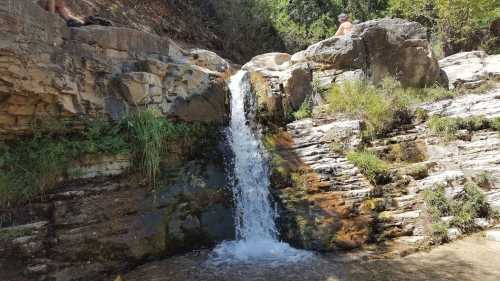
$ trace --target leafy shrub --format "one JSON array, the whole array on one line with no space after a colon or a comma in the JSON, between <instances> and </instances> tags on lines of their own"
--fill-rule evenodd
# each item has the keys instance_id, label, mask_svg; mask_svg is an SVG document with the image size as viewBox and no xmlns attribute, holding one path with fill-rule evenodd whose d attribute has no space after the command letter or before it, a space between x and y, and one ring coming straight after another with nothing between
<instances>
[{"instance_id":1,"label":"leafy shrub","mask_svg":"<svg viewBox=\"0 0 500 281\"><path fill-rule=\"evenodd\" d=\"M474 178L474 182L480 187L485 188L489 187L493 180L494 180L494 176L489 172L488 171L484 171L480 173L475 177Z\"/></svg>"},{"instance_id":2,"label":"leafy shrub","mask_svg":"<svg viewBox=\"0 0 500 281\"><path fill-rule=\"evenodd\" d=\"M389 167L387 163L379 158L377 155L372 152L364 151L358 152L348 152L347 159L360 169L361 173L367 177L371 183L376 184L388 176Z\"/></svg>"},{"instance_id":3,"label":"leafy shrub","mask_svg":"<svg viewBox=\"0 0 500 281\"><path fill-rule=\"evenodd\" d=\"M429 213L434 220L438 221L442 217L451 215L452 211L452 207L451 207L450 203L445 194L445 186L438 186L433 189L432 188L424 190L423 197L427 207Z\"/></svg>"},{"instance_id":4,"label":"leafy shrub","mask_svg":"<svg viewBox=\"0 0 500 281\"><path fill-rule=\"evenodd\" d=\"M446 224L442 223L433 223L431 226L431 234L435 243L439 244L447 241L448 239L448 227Z\"/></svg>"},{"instance_id":5,"label":"leafy shrub","mask_svg":"<svg viewBox=\"0 0 500 281\"><path fill-rule=\"evenodd\" d=\"M452 140L456 139L458 131L460 130L460 122L457 118L441 117L434 116L429 120L428 125L432 132L448 140Z\"/></svg>"},{"instance_id":6,"label":"leafy shrub","mask_svg":"<svg viewBox=\"0 0 500 281\"><path fill-rule=\"evenodd\" d=\"M488 217L491 212L485 196L480 190L476 184L472 183L468 183L464 188L464 192L461 193L452 203L452 208L454 217L451 223L452 225L461 229L465 231L471 231L474 227L474 219L481 217Z\"/></svg>"},{"instance_id":7,"label":"leafy shrub","mask_svg":"<svg viewBox=\"0 0 500 281\"><path fill-rule=\"evenodd\" d=\"M307 97L306 100L305 100L297 111L293 113L293 117L297 120L308 118L310 118L312 115L312 101L311 97Z\"/></svg>"},{"instance_id":8,"label":"leafy shrub","mask_svg":"<svg viewBox=\"0 0 500 281\"><path fill-rule=\"evenodd\" d=\"M495 215L491 209L483 193L475 183L467 183L464 188L464 191L462 192L456 197L452 199L448 199L445 195L445 188L442 186L435 187L434 189L428 189L424 191L424 199L429 213L435 223L440 223L440 218L446 216L453 216L453 218L449 225L457 227L466 232L472 231L475 227L474 223L474 219L482 217L488 218Z\"/></svg>"},{"instance_id":9,"label":"leafy shrub","mask_svg":"<svg viewBox=\"0 0 500 281\"><path fill-rule=\"evenodd\" d=\"M491 122L491 127L497 131L500 132L500 117L498 117L494 119Z\"/></svg>"},{"instance_id":10,"label":"leafy shrub","mask_svg":"<svg viewBox=\"0 0 500 281\"><path fill-rule=\"evenodd\" d=\"M496 0L479 0L475 1L463 0L452 1L446 0L389 0L389 14L395 17L400 17L412 20L418 21L431 28L440 37L440 41L445 42L449 54L464 50L468 50L477 44L476 32L482 27L486 27L494 19L500 17L500 8Z\"/></svg>"},{"instance_id":11,"label":"leafy shrub","mask_svg":"<svg viewBox=\"0 0 500 281\"><path fill-rule=\"evenodd\" d=\"M18 141L13 145L4 145L0 152L0 168L2 172L0 179L0 206L6 206L16 202L25 202L37 195L43 195L55 187L62 177L66 176L68 165L80 155L90 153L106 153L119 154L128 151L126 143L122 135L115 135L116 129L102 125L102 139L97 137L95 128L88 129L79 134L73 135L45 135L38 133L32 138Z\"/></svg>"}]
</instances>

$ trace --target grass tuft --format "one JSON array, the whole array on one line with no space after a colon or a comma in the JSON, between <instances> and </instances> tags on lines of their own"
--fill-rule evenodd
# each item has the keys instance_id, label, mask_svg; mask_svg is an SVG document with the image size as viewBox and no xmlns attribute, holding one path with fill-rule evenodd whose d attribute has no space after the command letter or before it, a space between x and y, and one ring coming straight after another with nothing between
<instances>
[{"instance_id":1,"label":"grass tuft","mask_svg":"<svg viewBox=\"0 0 500 281\"><path fill-rule=\"evenodd\" d=\"M0 143L0 208L7 208L14 205L28 202L39 196L43 196L48 192L56 188L58 184L68 177L68 168L73 161L84 155L91 154L101 154L124 155L132 153L135 167L141 171L153 187L155 187L162 155L167 150L167 141L171 140L181 141L188 138L195 140L201 139L208 133L205 125L197 124L171 123L156 112L151 110L144 110L136 113L126 118L122 122L112 123L101 120L88 121L79 132L72 132L61 127L53 125L49 128L38 128L34 137L15 141L11 143ZM51 130L55 128L59 128L55 133Z\"/></svg>"},{"instance_id":2,"label":"grass tuft","mask_svg":"<svg viewBox=\"0 0 500 281\"><path fill-rule=\"evenodd\" d=\"M372 184L376 184L381 182L383 180L388 176L389 167L387 163L379 158L377 155L372 152L364 151L358 152L348 152L347 159L360 169L361 173L367 177Z\"/></svg>"},{"instance_id":3,"label":"grass tuft","mask_svg":"<svg viewBox=\"0 0 500 281\"><path fill-rule=\"evenodd\" d=\"M329 104L329 109L331 112L348 114L364 120L366 124L364 135L372 138L376 136L385 134L400 125L410 123L413 119L412 107L420 103L440 100L453 97L454 93L443 88L436 87L420 89L412 88L405 88L397 81L391 78L385 78L379 87L370 84L366 81L349 81L341 85L334 85L326 97Z\"/></svg>"}]
</instances>

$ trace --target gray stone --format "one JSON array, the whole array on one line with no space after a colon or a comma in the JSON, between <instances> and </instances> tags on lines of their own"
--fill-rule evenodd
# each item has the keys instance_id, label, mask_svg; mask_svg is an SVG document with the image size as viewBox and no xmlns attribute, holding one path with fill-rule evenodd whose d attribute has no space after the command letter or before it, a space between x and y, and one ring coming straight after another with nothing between
<instances>
[{"instance_id":1,"label":"gray stone","mask_svg":"<svg viewBox=\"0 0 500 281\"><path fill-rule=\"evenodd\" d=\"M500 242L500 230L489 230L491 231L487 231L486 234L487 239L491 241Z\"/></svg>"},{"instance_id":2,"label":"gray stone","mask_svg":"<svg viewBox=\"0 0 500 281\"><path fill-rule=\"evenodd\" d=\"M448 228L447 236L449 240L455 240L461 237L463 234L461 230L457 228L450 228L449 230Z\"/></svg>"},{"instance_id":3,"label":"gray stone","mask_svg":"<svg viewBox=\"0 0 500 281\"><path fill-rule=\"evenodd\" d=\"M445 58L439 61L440 66L446 74L449 81L449 86L451 89L463 86L467 88L476 88L485 83L489 79L494 80L500 77L500 55L488 56L484 51L473 51L469 52L459 53Z\"/></svg>"}]
</instances>

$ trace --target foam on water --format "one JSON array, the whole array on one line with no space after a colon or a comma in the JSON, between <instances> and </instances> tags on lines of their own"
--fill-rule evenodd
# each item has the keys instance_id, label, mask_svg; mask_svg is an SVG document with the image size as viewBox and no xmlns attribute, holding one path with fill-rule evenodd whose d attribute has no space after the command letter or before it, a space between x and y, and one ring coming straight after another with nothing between
<instances>
[{"instance_id":1,"label":"foam on water","mask_svg":"<svg viewBox=\"0 0 500 281\"><path fill-rule=\"evenodd\" d=\"M262 144L259 137L254 133L248 122L245 112L245 97L250 94L251 89L248 72L240 71L230 79L229 87L231 92L231 120L227 135L234 154L234 169L233 192L235 201L236 235L237 240L223 242L214 249L210 260L216 264L225 263L247 263L262 262L273 265L282 263L297 262L312 256L310 252L294 249L286 243L278 241L278 232L275 222L278 213L272 206L271 197L269 189L270 183L268 169L262 150Z\"/></svg>"}]
</instances>

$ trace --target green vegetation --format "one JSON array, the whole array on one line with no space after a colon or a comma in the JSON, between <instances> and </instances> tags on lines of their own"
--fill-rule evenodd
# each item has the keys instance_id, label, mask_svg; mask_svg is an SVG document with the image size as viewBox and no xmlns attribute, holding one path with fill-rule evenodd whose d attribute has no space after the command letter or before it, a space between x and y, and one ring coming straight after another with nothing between
<instances>
[{"instance_id":1,"label":"green vegetation","mask_svg":"<svg viewBox=\"0 0 500 281\"><path fill-rule=\"evenodd\" d=\"M306 99L302 104L298 110L292 114L296 121L297 120L303 119L307 118L310 118L312 115L312 110L313 106L312 101L312 97L310 96L306 98Z\"/></svg>"},{"instance_id":2,"label":"green vegetation","mask_svg":"<svg viewBox=\"0 0 500 281\"><path fill-rule=\"evenodd\" d=\"M11 240L19 237L28 236L32 235L32 231L31 229L15 228L13 229L4 229L0 230L0 241L3 240Z\"/></svg>"},{"instance_id":3,"label":"green vegetation","mask_svg":"<svg viewBox=\"0 0 500 281\"><path fill-rule=\"evenodd\" d=\"M461 130L467 130L470 132L488 129L493 129L498 130L497 127L499 123L500 123L498 119L490 120L484 117L480 116L474 116L465 118L455 117L444 117L434 116L429 120L428 125L432 132L448 141L456 140L459 136L458 132Z\"/></svg>"},{"instance_id":4,"label":"green vegetation","mask_svg":"<svg viewBox=\"0 0 500 281\"><path fill-rule=\"evenodd\" d=\"M88 154L105 154L118 155L133 154L134 166L145 175L154 188L155 187L162 153L166 151L168 141L179 141L188 137L194 140L199 139L207 133L203 124L193 124L171 123L152 110L146 110L134 114L117 123L112 123L99 120L88 122L80 131L58 130L54 134L53 127L37 128L35 135L30 138L0 145L0 207L7 207L14 204L27 202L38 196L43 196L48 192L56 188L58 183L69 177L68 170L74 160ZM65 128L64 124L60 127Z\"/></svg>"},{"instance_id":5,"label":"green vegetation","mask_svg":"<svg viewBox=\"0 0 500 281\"><path fill-rule=\"evenodd\" d=\"M202 7L200 16L204 16L209 26L217 33L222 35L222 49L231 51L236 60L243 62L258 54L274 51L285 51L291 53L304 49L309 45L334 35L338 26L337 17L341 12L349 14L352 20L364 21L383 17L402 18L421 23L431 31L432 47L438 55L449 55L456 52L482 48L491 53L498 52L498 39L491 36L478 36L480 30L488 27L493 20L500 17L500 7L497 0L479 0L475 1L463 0L340 0L220 0L214 1L186 0L176 2L187 7Z\"/></svg>"},{"instance_id":6,"label":"green vegetation","mask_svg":"<svg viewBox=\"0 0 500 281\"><path fill-rule=\"evenodd\" d=\"M387 163L379 158L377 155L372 152L366 151L360 151L358 152L349 152L347 155L347 159L356 166L360 169L361 173L369 179L371 183L376 184L380 182L385 179L388 175L389 167Z\"/></svg>"},{"instance_id":7,"label":"green vegetation","mask_svg":"<svg viewBox=\"0 0 500 281\"><path fill-rule=\"evenodd\" d=\"M440 185L431 189L426 189L423 194L424 200L427 205L427 209L434 221L439 221L441 217L448 216L452 215L452 210L448 199L445 193L445 186Z\"/></svg>"},{"instance_id":8,"label":"green vegetation","mask_svg":"<svg viewBox=\"0 0 500 281\"><path fill-rule=\"evenodd\" d=\"M433 223L431 226L431 234L433 239L435 243L439 244L447 241L448 239L448 226L444 223L438 222L440 223Z\"/></svg>"},{"instance_id":9,"label":"green vegetation","mask_svg":"<svg viewBox=\"0 0 500 281\"><path fill-rule=\"evenodd\" d=\"M439 100L452 97L454 93L441 88L426 88L422 89L408 88L401 87L400 83L393 79L387 77L379 88L364 81L357 81L347 82L342 85L335 85L328 94L327 98L330 112L345 113L362 119L366 122L365 136L372 137L386 133L399 125L410 122L412 117L411 111L411 107L419 103Z\"/></svg>"},{"instance_id":10,"label":"green vegetation","mask_svg":"<svg viewBox=\"0 0 500 281\"><path fill-rule=\"evenodd\" d=\"M450 223L450 227L457 227L466 232L470 232L476 228L474 224L474 219L479 218L487 218L495 216L486 200L485 196L477 184L468 182L465 186L463 191L459 195L452 199L447 198L444 186L438 186L432 189L428 189L424 191L424 199L426 203L428 211L432 219L435 224L442 224L441 217L450 216L454 216Z\"/></svg>"},{"instance_id":11,"label":"green vegetation","mask_svg":"<svg viewBox=\"0 0 500 281\"><path fill-rule=\"evenodd\" d=\"M483 171L474 177L474 182L479 186L483 188L489 188L491 183L494 181L494 177L492 173L488 171Z\"/></svg>"},{"instance_id":12,"label":"green vegetation","mask_svg":"<svg viewBox=\"0 0 500 281\"><path fill-rule=\"evenodd\" d=\"M500 7L497 0L479 0L475 1L463 0L450 1L448 0L389 0L389 5L388 14L392 16L405 18L411 20L417 21L432 29L441 42L445 42L444 46L448 53L452 53L470 49L477 47L478 41L477 32L482 28L487 28L493 20L500 17ZM483 42L483 46L488 46L489 42ZM494 49L489 49L486 51L494 51Z\"/></svg>"},{"instance_id":13,"label":"green vegetation","mask_svg":"<svg viewBox=\"0 0 500 281\"><path fill-rule=\"evenodd\" d=\"M500 132L500 117L498 117L494 119L491 122L491 127L495 130L499 132Z\"/></svg>"},{"instance_id":14,"label":"green vegetation","mask_svg":"<svg viewBox=\"0 0 500 281\"><path fill-rule=\"evenodd\" d=\"M96 121L88 125L85 130L77 133L70 133L59 135L54 135L50 133L43 133L43 130L39 131L31 139L18 140L13 144L0 146L0 168L3 172L0 176L0 206L6 206L16 202L25 202L37 195L43 195L52 189L66 176L68 165L81 154L97 153L123 154L128 152L127 142L124 137L118 133L119 127Z\"/></svg>"}]
</instances>

